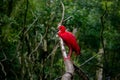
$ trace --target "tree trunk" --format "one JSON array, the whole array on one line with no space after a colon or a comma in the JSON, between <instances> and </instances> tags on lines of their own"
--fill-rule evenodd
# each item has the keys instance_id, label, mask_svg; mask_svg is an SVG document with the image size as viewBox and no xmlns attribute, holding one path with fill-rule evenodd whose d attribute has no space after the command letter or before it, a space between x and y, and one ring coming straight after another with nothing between
<instances>
[{"instance_id":1,"label":"tree trunk","mask_svg":"<svg viewBox=\"0 0 120 80\"><path fill-rule=\"evenodd\" d=\"M102 60L102 54L104 53L103 48L101 49L99 49L98 55L99 53L98 58L98 66L100 66L96 72L96 80L102 80L103 76L102 77L103 72L103 68L101 67L103 67Z\"/></svg>"}]
</instances>

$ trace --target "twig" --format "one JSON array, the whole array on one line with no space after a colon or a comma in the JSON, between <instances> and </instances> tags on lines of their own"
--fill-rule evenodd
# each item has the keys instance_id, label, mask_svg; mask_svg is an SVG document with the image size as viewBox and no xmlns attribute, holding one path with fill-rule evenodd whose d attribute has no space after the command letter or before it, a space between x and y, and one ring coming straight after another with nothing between
<instances>
[{"instance_id":1,"label":"twig","mask_svg":"<svg viewBox=\"0 0 120 80\"><path fill-rule=\"evenodd\" d=\"M42 42L43 37L42 36L41 34L41 39L35 49L30 53L29 58L29 60L32 54L33 53L37 51L39 47Z\"/></svg>"},{"instance_id":2,"label":"twig","mask_svg":"<svg viewBox=\"0 0 120 80\"><path fill-rule=\"evenodd\" d=\"M0 61L0 63L2 70L2 71L6 77L7 74L4 68L4 66Z\"/></svg>"},{"instance_id":3,"label":"twig","mask_svg":"<svg viewBox=\"0 0 120 80\"><path fill-rule=\"evenodd\" d=\"M94 58L104 52L102 51L101 49L98 53L88 59L80 65L80 67L84 65L90 61Z\"/></svg>"},{"instance_id":4,"label":"twig","mask_svg":"<svg viewBox=\"0 0 120 80\"><path fill-rule=\"evenodd\" d=\"M88 76L83 72L83 70L78 67L74 64L73 63L75 70L75 71L82 79L83 80L89 80Z\"/></svg>"},{"instance_id":5,"label":"twig","mask_svg":"<svg viewBox=\"0 0 120 80\"><path fill-rule=\"evenodd\" d=\"M29 2L30 1L26 0L26 7L24 17L24 21L23 24L25 28L26 23L26 19L28 10L28 6Z\"/></svg>"},{"instance_id":6,"label":"twig","mask_svg":"<svg viewBox=\"0 0 120 80\"><path fill-rule=\"evenodd\" d=\"M99 54L97 54L93 56L88 59L83 63L79 66L81 67L82 66L91 60Z\"/></svg>"},{"instance_id":7,"label":"twig","mask_svg":"<svg viewBox=\"0 0 120 80\"><path fill-rule=\"evenodd\" d=\"M55 54L56 51L59 46L59 44L58 42L52 51L47 57L46 60L49 59L50 56L54 54Z\"/></svg>"},{"instance_id":8,"label":"twig","mask_svg":"<svg viewBox=\"0 0 120 80\"><path fill-rule=\"evenodd\" d=\"M14 74L12 75L15 75L15 80L19 80L17 76L17 75L14 70L11 69L10 71Z\"/></svg>"},{"instance_id":9,"label":"twig","mask_svg":"<svg viewBox=\"0 0 120 80\"><path fill-rule=\"evenodd\" d=\"M7 57L3 50L2 50L4 57L5 58L0 61L3 61L7 60Z\"/></svg>"},{"instance_id":10,"label":"twig","mask_svg":"<svg viewBox=\"0 0 120 80\"><path fill-rule=\"evenodd\" d=\"M61 21L60 21L58 25L59 27L62 23L64 18L64 14L65 8L63 2L61 0L62 8L63 8Z\"/></svg>"},{"instance_id":11,"label":"twig","mask_svg":"<svg viewBox=\"0 0 120 80\"><path fill-rule=\"evenodd\" d=\"M7 58L6 54L2 51L4 56L4 59L1 60L0 63L2 70L2 71L6 77L7 74L4 68L4 65L1 63L6 60L7 60ZM6 79L5 78L5 80L6 80Z\"/></svg>"},{"instance_id":12,"label":"twig","mask_svg":"<svg viewBox=\"0 0 120 80\"><path fill-rule=\"evenodd\" d=\"M71 16L68 17L62 21L64 22L73 17Z\"/></svg>"},{"instance_id":13,"label":"twig","mask_svg":"<svg viewBox=\"0 0 120 80\"><path fill-rule=\"evenodd\" d=\"M38 16L33 22L27 29L24 33L25 36L26 34L35 23L38 19Z\"/></svg>"},{"instance_id":14,"label":"twig","mask_svg":"<svg viewBox=\"0 0 120 80\"><path fill-rule=\"evenodd\" d=\"M58 77L53 80L61 80L62 76Z\"/></svg>"}]
</instances>

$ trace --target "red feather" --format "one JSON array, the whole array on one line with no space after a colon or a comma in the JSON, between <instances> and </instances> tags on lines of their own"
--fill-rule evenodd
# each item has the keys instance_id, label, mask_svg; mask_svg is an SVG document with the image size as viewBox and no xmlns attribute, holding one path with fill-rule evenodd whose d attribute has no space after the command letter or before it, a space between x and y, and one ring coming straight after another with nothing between
<instances>
[{"instance_id":1,"label":"red feather","mask_svg":"<svg viewBox=\"0 0 120 80\"><path fill-rule=\"evenodd\" d=\"M59 29L58 36L62 38L64 42L69 48L69 49L73 49L71 50L75 51L75 52L78 56L80 53L80 48L78 44L75 36L70 32L66 31L66 30L65 26L59 26ZM67 54L71 56L71 53Z\"/></svg>"}]
</instances>

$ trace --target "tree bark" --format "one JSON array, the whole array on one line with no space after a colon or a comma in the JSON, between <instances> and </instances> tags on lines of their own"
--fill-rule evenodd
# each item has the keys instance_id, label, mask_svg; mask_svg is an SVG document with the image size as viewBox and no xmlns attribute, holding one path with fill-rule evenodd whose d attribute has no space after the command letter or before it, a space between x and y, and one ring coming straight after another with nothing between
<instances>
[{"instance_id":1,"label":"tree bark","mask_svg":"<svg viewBox=\"0 0 120 80\"><path fill-rule=\"evenodd\" d=\"M64 75L63 75L61 80L72 80L73 78L74 68L73 64L70 60L66 60L64 61L65 65L65 69L66 71Z\"/></svg>"},{"instance_id":2,"label":"tree bark","mask_svg":"<svg viewBox=\"0 0 120 80\"><path fill-rule=\"evenodd\" d=\"M102 69L103 65L101 62L102 60L102 56L104 52L103 49L104 48L100 49L99 50L98 55L99 53L98 60L98 62L99 60L98 65L101 66L96 72L96 80L102 80L103 76L102 77L103 71L103 67Z\"/></svg>"},{"instance_id":3,"label":"tree bark","mask_svg":"<svg viewBox=\"0 0 120 80\"><path fill-rule=\"evenodd\" d=\"M65 67L65 71L66 71L64 75L63 75L61 80L72 80L73 75L74 71L74 67L73 64L70 59L65 59L67 60L64 60ZM67 58L67 54L64 46L63 40L60 38L59 37L60 41L60 44L63 57L63 58Z\"/></svg>"}]
</instances>

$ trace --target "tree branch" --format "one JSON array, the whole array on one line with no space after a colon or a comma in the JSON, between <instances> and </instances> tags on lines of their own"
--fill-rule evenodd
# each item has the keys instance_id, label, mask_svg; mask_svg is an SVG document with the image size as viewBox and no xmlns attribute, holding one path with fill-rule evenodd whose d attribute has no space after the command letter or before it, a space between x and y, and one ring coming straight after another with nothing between
<instances>
[{"instance_id":1,"label":"tree branch","mask_svg":"<svg viewBox=\"0 0 120 80\"><path fill-rule=\"evenodd\" d=\"M82 79L83 80L89 80L88 76L81 70L83 69L81 69L74 64L73 63L75 70L75 71Z\"/></svg>"},{"instance_id":2,"label":"tree branch","mask_svg":"<svg viewBox=\"0 0 120 80\"><path fill-rule=\"evenodd\" d=\"M83 63L80 65L80 67L87 63L97 56L99 54L97 54L93 56L88 59Z\"/></svg>"},{"instance_id":3,"label":"tree branch","mask_svg":"<svg viewBox=\"0 0 120 80\"><path fill-rule=\"evenodd\" d=\"M62 76L62 80L71 80L73 76L74 71L74 67L72 62L70 61L72 60L67 59L69 60L64 60L65 65L65 69L66 71L64 75ZM67 58L67 54L64 46L63 40L59 37L61 49L63 57L63 58ZM64 4L61 2L63 10L62 13L62 17L60 23L59 22L58 26L62 25L62 24L64 17L64 10L65 12Z\"/></svg>"},{"instance_id":4,"label":"tree branch","mask_svg":"<svg viewBox=\"0 0 120 80\"><path fill-rule=\"evenodd\" d=\"M2 65L2 62L7 60L7 57L3 50L2 51L4 56L4 60L3 58L0 62L1 69L5 76L7 75L7 71L6 73L3 63ZM4 79L6 80L6 78Z\"/></svg>"},{"instance_id":5,"label":"tree branch","mask_svg":"<svg viewBox=\"0 0 120 80\"><path fill-rule=\"evenodd\" d=\"M64 18L64 14L65 8L63 2L61 1L62 8L63 8L61 21L59 22L58 26L62 25L63 20Z\"/></svg>"},{"instance_id":6,"label":"tree branch","mask_svg":"<svg viewBox=\"0 0 120 80\"><path fill-rule=\"evenodd\" d=\"M67 58L67 54L64 46L63 40L59 37L61 49L63 57L63 58Z\"/></svg>"},{"instance_id":7,"label":"tree branch","mask_svg":"<svg viewBox=\"0 0 120 80\"><path fill-rule=\"evenodd\" d=\"M81 76L83 80L89 80L86 74L80 69L75 65L74 65L72 61L68 59L64 60L65 67L65 71L66 71L64 75L63 74L62 78L60 77L58 77L62 79L60 80L72 80L73 79L73 75L74 71L79 75L80 75L80 78ZM63 57L63 58L67 58L67 54L64 46L63 40L59 37L61 49ZM64 17L64 13L65 7L64 9L64 4L61 2L63 10L62 13L62 17L60 23L59 22L58 26L62 25L62 24ZM66 20L70 18L72 17L68 17ZM90 58L90 60L91 60L91 59Z\"/></svg>"},{"instance_id":8,"label":"tree branch","mask_svg":"<svg viewBox=\"0 0 120 80\"><path fill-rule=\"evenodd\" d=\"M105 69L104 67L105 71L104 69L105 77L109 77L109 76L105 74L109 74L109 72L107 68L108 68L108 64L107 57L105 49L105 42L104 35L105 21L105 17L107 17L108 11L107 13L108 9L107 6L107 2L105 2L105 9L103 13L100 18L101 22L101 29L100 36L101 46L103 50L103 56L102 54L104 62L105 64L104 63Z\"/></svg>"}]
</instances>

